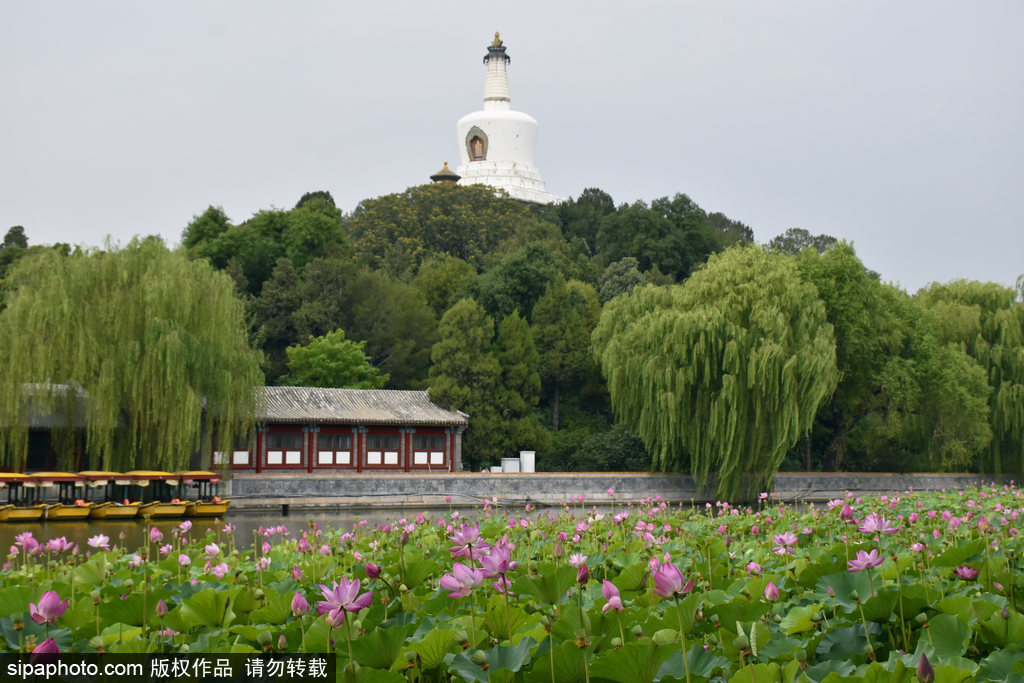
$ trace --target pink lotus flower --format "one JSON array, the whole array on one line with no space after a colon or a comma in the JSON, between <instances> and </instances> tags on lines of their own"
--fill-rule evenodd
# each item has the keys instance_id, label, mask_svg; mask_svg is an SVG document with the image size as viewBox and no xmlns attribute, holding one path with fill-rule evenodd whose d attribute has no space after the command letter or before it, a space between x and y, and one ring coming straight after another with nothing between
<instances>
[{"instance_id":1,"label":"pink lotus flower","mask_svg":"<svg viewBox=\"0 0 1024 683\"><path fill-rule=\"evenodd\" d=\"M477 560L486 555L489 545L486 541L480 540L478 524L470 526L462 524L460 529L452 534L452 541L456 544L448 549L452 558L470 556L470 560Z\"/></svg>"},{"instance_id":2,"label":"pink lotus flower","mask_svg":"<svg viewBox=\"0 0 1024 683\"><path fill-rule=\"evenodd\" d=\"M143 559L137 554L133 554L128 561L128 565L132 568L138 568L142 565Z\"/></svg>"},{"instance_id":3,"label":"pink lotus flower","mask_svg":"<svg viewBox=\"0 0 1024 683\"><path fill-rule=\"evenodd\" d=\"M321 593L325 599L317 602L317 615L327 615L329 624L336 627L344 623L345 611L357 612L368 607L372 604L372 592L367 592L359 595L360 583L359 579L355 579L350 582L343 577L340 582L333 582L333 586L329 589L326 585L320 584Z\"/></svg>"},{"instance_id":4,"label":"pink lotus flower","mask_svg":"<svg viewBox=\"0 0 1024 683\"><path fill-rule=\"evenodd\" d=\"M751 560L745 567L751 574L760 574L763 568L757 563Z\"/></svg>"},{"instance_id":5,"label":"pink lotus flower","mask_svg":"<svg viewBox=\"0 0 1024 683\"><path fill-rule=\"evenodd\" d=\"M869 553L862 550L857 552L857 557L853 560L848 561L849 569L850 572L857 572L879 566L884 562L884 557L879 557L878 549L874 549Z\"/></svg>"},{"instance_id":6,"label":"pink lotus flower","mask_svg":"<svg viewBox=\"0 0 1024 683\"><path fill-rule=\"evenodd\" d=\"M216 543L212 543L205 546L204 549L206 553L205 559L212 560L220 554L220 548Z\"/></svg>"},{"instance_id":7,"label":"pink lotus flower","mask_svg":"<svg viewBox=\"0 0 1024 683\"><path fill-rule=\"evenodd\" d=\"M161 556L167 557L173 549L173 544L166 544L161 546L159 550Z\"/></svg>"},{"instance_id":8,"label":"pink lotus flower","mask_svg":"<svg viewBox=\"0 0 1024 683\"><path fill-rule=\"evenodd\" d=\"M189 531L192 526L192 521L186 520L177 526L179 531L183 534Z\"/></svg>"},{"instance_id":9,"label":"pink lotus flower","mask_svg":"<svg viewBox=\"0 0 1024 683\"><path fill-rule=\"evenodd\" d=\"M959 578L965 580L973 580L979 575L979 571L968 566L964 565L954 568L954 574Z\"/></svg>"},{"instance_id":10,"label":"pink lotus flower","mask_svg":"<svg viewBox=\"0 0 1024 683\"><path fill-rule=\"evenodd\" d=\"M303 573L302 569L298 566L294 564L291 574L292 580L298 581L302 579Z\"/></svg>"},{"instance_id":11,"label":"pink lotus flower","mask_svg":"<svg viewBox=\"0 0 1024 683\"><path fill-rule=\"evenodd\" d=\"M64 536L59 537L48 540L46 545L48 550L52 553L56 554L72 548L73 544L68 542Z\"/></svg>"},{"instance_id":12,"label":"pink lotus flower","mask_svg":"<svg viewBox=\"0 0 1024 683\"><path fill-rule=\"evenodd\" d=\"M30 531L27 531L19 534L15 537L16 545L20 546L24 551L30 553L38 547L39 543Z\"/></svg>"},{"instance_id":13,"label":"pink lotus flower","mask_svg":"<svg viewBox=\"0 0 1024 683\"><path fill-rule=\"evenodd\" d=\"M439 584L442 589L449 591L448 596L457 599L465 597L482 584L484 576L481 570L468 567L458 562L454 562L452 574L446 574L440 579Z\"/></svg>"},{"instance_id":14,"label":"pink lotus flower","mask_svg":"<svg viewBox=\"0 0 1024 683\"><path fill-rule=\"evenodd\" d=\"M615 585L606 579L602 583L602 594L607 602L602 608L602 612L604 613L611 609L621 612L625 609L621 599L619 591Z\"/></svg>"},{"instance_id":15,"label":"pink lotus flower","mask_svg":"<svg viewBox=\"0 0 1024 683\"><path fill-rule=\"evenodd\" d=\"M688 582L684 582L684 577L682 573L675 565L666 563L659 566L652 574L655 586L654 591L659 597L666 598L688 593L692 590L694 583L692 579Z\"/></svg>"},{"instance_id":16,"label":"pink lotus flower","mask_svg":"<svg viewBox=\"0 0 1024 683\"><path fill-rule=\"evenodd\" d=\"M89 538L87 542L89 546L109 552L110 546L109 547L110 539L107 535L99 534Z\"/></svg>"},{"instance_id":17,"label":"pink lotus flower","mask_svg":"<svg viewBox=\"0 0 1024 683\"><path fill-rule=\"evenodd\" d=\"M881 533L890 535L899 532L899 527L891 526L884 516L880 516L875 513L871 513L865 517L863 522L858 528L861 532L870 534L875 533Z\"/></svg>"},{"instance_id":18,"label":"pink lotus flower","mask_svg":"<svg viewBox=\"0 0 1024 683\"><path fill-rule=\"evenodd\" d=\"M178 557L178 563L179 567L188 567L191 563L191 559L189 555L182 553Z\"/></svg>"},{"instance_id":19,"label":"pink lotus flower","mask_svg":"<svg viewBox=\"0 0 1024 683\"><path fill-rule=\"evenodd\" d=\"M590 574L588 566L584 563L585 564L580 564L577 574L577 583L582 586L586 584L589 580Z\"/></svg>"},{"instance_id":20,"label":"pink lotus flower","mask_svg":"<svg viewBox=\"0 0 1024 683\"><path fill-rule=\"evenodd\" d=\"M844 503L840 511L840 520L848 522L853 520L853 516L854 510L849 504L844 502Z\"/></svg>"},{"instance_id":21,"label":"pink lotus flower","mask_svg":"<svg viewBox=\"0 0 1024 683\"><path fill-rule=\"evenodd\" d=\"M156 527L151 527L149 534L149 541L155 543L159 543L163 539L163 535L161 531Z\"/></svg>"},{"instance_id":22,"label":"pink lotus flower","mask_svg":"<svg viewBox=\"0 0 1024 683\"><path fill-rule=\"evenodd\" d=\"M498 542L491 549L490 554L480 559L483 570L484 576L490 578L505 574L518 568L519 563L511 560L511 549L507 544Z\"/></svg>"},{"instance_id":23,"label":"pink lotus flower","mask_svg":"<svg viewBox=\"0 0 1024 683\"><path fill-rule=\"evenodd\" d=\"M308 602L300 592L296 592L291 602L291 611L294 616L299 616L310 611L310 606Z\"/></svg>"},{"instance_id":24,"label":"pink lotus flower","mask_svg":"<svg viewBox=\"0 0 1024 683\"><path fill-rule=\"evenodd\" d=\"M571 566L578 567L584 564L587 560L588 556L577 553L570 554L569 563Z\"/></svg>"},{"instance_id":25,"label":"pink lotus flower","mask_svg":"<svg viewBox=\"0 0 1024 683\"><path fill-rule=\"evenodd\" d=\"M164 617L168 612L168 608L165 602L161 599L159 599L155 608L155 612L158 617Z\"/></svg>"},{"instance_id":26,"label":"pink lotus flower","mask_svg":"<svg viewBox=\"0 0 1024 683\"><path fill-rule=\"evenodd\" d=\"M372 579L376 579L380 577L382 573L381 567L377 564L368 562L365 566L365 573L368 578Z\"/></svg>"},{"instance_id":27,"label":"pink lotus flower","mask_svg":"<svg viewBox=\"0 0 1024 683\"><path fill-rule=\"evenodd\" d=\"M214 566L209 569L210 573L219 579L223 578L225 576L230 572L230 568L227 564L222 562Z\"/></svg>"},{"instance_id":28,"label":"pink lotus flower","mask_svg":"<svg viewBox=\"0 0 1024 683\"><path fill-rule=\"evenodd\" d=\"M38 644L32 651L32 655L56 654L60 652L59 646L58 646L53 638L47 638Z\"/></svg>"},{"instance_id":29,"label":"pink lotus flower","mask_svg":"<svg viewBox=\"0 0 1024 683\"><path fill-rule=\"evenodd\" d=\"M777 601L780 597L780 590L773 581L769 581L764 591L765 598L772 602Z\"/></svg>"},{"instance_id":30,"label":"pink lotus flower","mask_svg":"<svg viewBox=\"0 0 1024 683\"><path fill-rule=\"evenodd\" d=\"M56 620L65 612L68 606L68 600L62 600L57 592L51 590L43 593L39 600L39 604L29 603L31 620L37 623L47 623L51 625L55 624Z\"/></svg>"}]
</instances>

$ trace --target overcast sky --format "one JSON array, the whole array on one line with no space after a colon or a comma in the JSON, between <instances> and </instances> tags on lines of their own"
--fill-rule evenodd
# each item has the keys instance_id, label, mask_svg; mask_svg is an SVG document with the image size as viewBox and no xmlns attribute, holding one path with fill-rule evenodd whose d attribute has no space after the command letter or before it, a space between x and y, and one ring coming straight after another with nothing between
<instances>
[{"instance_id":1,"label":"overcast sky","mask_svg":"<svg viewBox=\"0 0 1024 683\"><path fill-rule=\"evenodd\" d=\"M107 234L122 242L137 234L159 234L176 244L186 223L210 205L221 206L237 224L263 208L291 208L305 191L327 189L346 213L360 201L426 182L445 160L458 164L457 119L482 107L485 47L499 30L509 50L512 105L541 122L536 162L551 193L568 197L598 186L621 204L684 192L708 211L720 211L751 226L760 243L794 226L852 241L865 264L911 292L932 281L970 278L1012 285L1024 271L1021 207L1024 194L1024 3L1017 0L797 1L615 2L233 1L135 2L7 0L0 7L0 231L22 224L32 245L61 241L99 247Z\"/></svg>"}]
</instances>

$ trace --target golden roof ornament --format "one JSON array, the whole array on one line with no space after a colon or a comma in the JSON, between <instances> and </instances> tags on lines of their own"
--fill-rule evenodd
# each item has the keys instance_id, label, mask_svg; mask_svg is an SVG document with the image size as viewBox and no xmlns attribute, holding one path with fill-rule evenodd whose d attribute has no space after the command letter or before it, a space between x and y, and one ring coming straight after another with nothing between
<instances>
[{"instance_id":1,"label":"golden roof ornament","mask_svg":"<svg viewBox=\"0 0 1024 683\"><path fill-rule=\"evenodd\" d=\"M491 45L495 47L499 47L503 45L503 43L501 39L500 38L499 32L495 32L495 36L493 41Z\"/></svg>"}]
</instances>

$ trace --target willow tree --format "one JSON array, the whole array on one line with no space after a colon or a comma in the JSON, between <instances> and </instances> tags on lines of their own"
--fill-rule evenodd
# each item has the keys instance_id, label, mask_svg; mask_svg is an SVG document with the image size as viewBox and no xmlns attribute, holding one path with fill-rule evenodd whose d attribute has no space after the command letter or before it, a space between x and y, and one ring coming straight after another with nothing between
<instances>
[{"instance_id":1,"label":"willow tree","mask_svg":"<svg viewBox=\"0 0 1024 683\"><path fill-rule=\"evenodd\" d=\"M248 347L243 307L227 274L215 272L205 260L190 260L182 253L169 251L159 239L148 238L106 251L78 251L66 257L47 251L21 260L10 274L11 295L0 317L0 425L0 463L8 467L22 467L26 453L28 409L64 416L59 421L67 425L84 419L86 467L119 470L146 468L173 470L187 467L192 453L216 431L225 442L250 428L256 407L256 389L262 381L257 354ZM76 418L74 401L61 400L71 393L85 398L83 412Z\"/></svg>"},{"instance_id":2,"label":"willow tree","mask_svg":"<svg viewBox=\"0 0 1024 683\"><path fill-rule=\"evenodd\" d=\"M978 363L984 372L991 390L988 400L992 438L986 455L982 460L982 470L999 474L1008 473L1024 476L1024 300L1024 277L1014 289L996 283L960 280L944 284L935 283L917 293L916 298L936 314L945 340L955 344Z\"/></svg>"},{"instance_id":3,"label":"willow tree","mask_svg":"<svg viewBox=\"0 0 1024 683\"><path fill-rule=\"evenodd\" d=\"M608 381L612 405L619 419L640 437L651 454L654 468L666 471L689 470L704 487L713 477L719 497L747 498L769 486L788 449L811 429L818 406L834 392L837 378L834 334L813 286L803 283L791 259L753 247L731 248L711 258L682 285L640 287L607 303L593 336L595 354Z\"/></svg>"}]
</instances>

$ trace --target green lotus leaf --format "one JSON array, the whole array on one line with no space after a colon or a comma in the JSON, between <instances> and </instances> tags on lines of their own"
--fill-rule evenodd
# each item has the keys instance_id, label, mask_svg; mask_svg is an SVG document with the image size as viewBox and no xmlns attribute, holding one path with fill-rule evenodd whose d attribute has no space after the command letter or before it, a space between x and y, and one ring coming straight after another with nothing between
<instances>
[{"instance_id":1,"label":"green lotus leaf","mask_svg":"<svg viewBox=\"0 0 1024 683\"><path fill-rule=\"evenodd\" d=\"M673 645L659 645L651 640L629 642L616 650L608 650L600 654L589 668L592 677L604 678L621 683L651 683L656 679L663 664L678 648Z\"/></svg>"},{"instance_id":2,"label":"green lotus leaf","mask_svg":"<svg viewBox=\"0 0 1024 683\"><path fill-rule=\"evenodd\" d=\"M212 588L206 588L183 602L180 609L182 620L190 626L204 626L208 628L223 627L229 626L235 617L231 604L235 591L217 591Z\"/></svg>"},{"instance_id":3,"label":"green lotus leaf","mask_svg":"<svg viewBox=\"0 0 1024 683\"><path fill-rule=\"evenodd\" d=\"M353 641L352 646L353 656L360 665L380 669L390 669L401 656L404 644L408 635L413 629L411 625L396 625L388 628L377 628Z\"/></svg>"},{"instance_id":4,"label":"green lotus leaf","mask_svg":"<svg viewBox=\"0 0 1024 683\"><path fill-rule=\"evenodd\" d=\"M748 665L742 668L738 671L729 679L729 683L755 683L758 681L767 681L778 680L780 673L780 668L778 664L774 663L757 663L759 664Z\"/></svg>"},{"instance_id":5,"label":"green lotus leaf","mask_svg":"<svg viewBox=\"0 0 1024 683\"><path fill-rule=\"evenodd\" d=\"M410 644L410 648L419 655L421 668L425 671L435 669L445 663L445 655L456 648L453 639L456 631L447 629L436 629L427 634L424 638Z\"/></svg>"}]
</instances>

